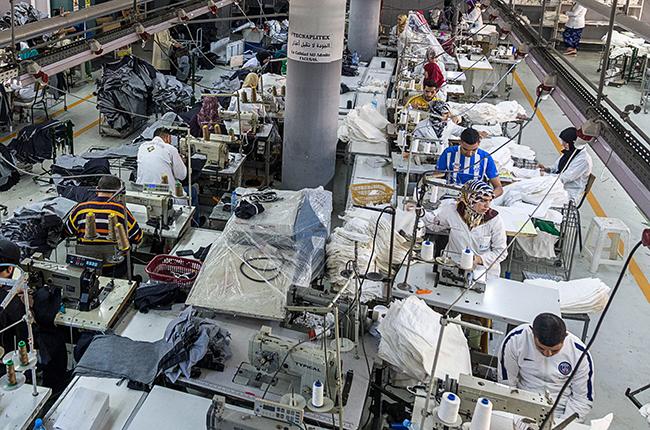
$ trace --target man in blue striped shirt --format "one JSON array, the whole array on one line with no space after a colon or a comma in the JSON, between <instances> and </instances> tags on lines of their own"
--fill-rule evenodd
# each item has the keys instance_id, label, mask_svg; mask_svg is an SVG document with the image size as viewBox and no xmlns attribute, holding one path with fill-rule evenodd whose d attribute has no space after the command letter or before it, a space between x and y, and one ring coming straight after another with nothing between
<instances>
[{"instance_id":1,"label":"man in blue striped shirt","mask_svg":"<svg viewBox=\"0 0 650 430\"><path fill-rule=\"evenodd\" d=\"M480 179L490 183L493 186L495 198L504 193L495 162L489 153L479 148L481 135L474 128L467 128L460 135L461 140L460 144L446 148L440 156L437 163L437 170L445 173L449 183L461 185L473 179Z\"/></svg>"}]
</instances>

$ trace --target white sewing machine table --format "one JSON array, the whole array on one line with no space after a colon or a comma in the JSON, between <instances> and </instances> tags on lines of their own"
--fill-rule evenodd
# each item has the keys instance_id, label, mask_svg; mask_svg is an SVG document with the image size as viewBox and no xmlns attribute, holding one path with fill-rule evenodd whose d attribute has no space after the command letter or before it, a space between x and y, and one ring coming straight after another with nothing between
<instances>
[{"instance_id":1,"label":"white sewing machine table","mask_svg":"<svg viewBox=\"0 0 650 430\"><path fill-rule=\"evenodd\" d=\"M2 430L26 430L30 427L32 422L39 414L44 405L50 397L52 392L51 388L42 387L38 386L38 396L32 396L33 386L26 383L14 391L0 391L0 422Z\"/></svg>"},{"instance_id":2,"label":"white sewing machine table","mask_svg":"<svg viewBox=\"0 0 650 430\"><path fill-rule=\"evenodd\" d=\"M69 405L72 400L71 395L78 387L82 387L104 393L109 394L109 411L107 420L101 430L121 430L125 429L132 416L147 395L145 392L127 388L127 381L122 381L112 378L103 378L80 376L75 376L45 416L44 423L45 427L49 429L54 429L54 425L56 421Z\"/></svg>"},{"instance_id":3,"label":"white sewing machine table","mask_svg":"<svg viewBox=\"0 0 650 430\"><path fill-rule=\"evenodd\" d=\"M89 311L83 311L67 308L65 313L57 313L55 320L56 325L88 330L103 332L112 327L120 314L127 306L130 298L135 289L135 282L119 279L113 279L114 285L113 289L105 298L98 307ZM101 286L106 285L110 282L111 278L103 277L98 278Z\"/></svg>"},{"instance_id":4,"label":"white sewing machine table","mask_svg":"<svg viewBox=\"0 0 650 430\"><path fill-rule=\"evenodd\" d=\"M158 233L163 239L167 239L173 241L177 241L185 232L189 228L195 209L194 207L174 204L172 208L176 211L180 211L173 223L167 229L160 229L147 224L147 214L144 206L138 205L127 204L127 206L140 226L145 236L153 236Z\"/></svg>"},{"instance_id":5,"label":"white sewing machine table","mask_svg":"<svg viewBox=\"0 0 650 430\"><path fill-rule=\"evenodd\" d=\"M555 289L527 284L502 278L488 280L484 294L469 290L463 299L454 306L454 310L461 313L505 322L512 325L518 325L532 321L540 313L549 312L560 316L559 292ZM394 297L403 298L414 295L416 290L420 289L433 291L427 294L416 294L419 298L423 299L428 305L446 309L464 292L462 288L436 285L432 264L416 263L411 265L408 280L410 291L402 291L396 286L405 279L406 265L401 268L396 277L392 293Z\"/></svg>"},{"instance_id":6,"label":"white sewing machine table","mask_svg":"<svg viewBox=\"0 0 650 430\"><path fill-rule=\"evenodd\" d=\"M231 348L233 356L228 361L223 372L202 369L200 377L188 379L181 377L178 382L191 387L218 393L236 399L253 402L255 398L263 395L264 390L238 384L232 381L242 362L248 362L248 341L258 332L262 325L270 326L274 335L298 340L304 338L304 334L280 327L278 322L235 317L224 315L218 315L212 319L231 333ZM353 369L354 376L344 414L344 428L350 430L359 429L369 386L369 378L365 360L363 356L363 349L359 347L360 359L355 359L353 352L343 354L343 373ZM144 314L131 310L116 326L115 330L117 334L128 337L134 340L153 341L162 338L167 325L180 312L176 311L154 311ZM378 342L370 336L365 336L364 340L370 366L372 369L378 346ZM310 419L330 426L332 422L331 414L316 414L305 410L305 419ZM280 397L269 391L266 398L270 400L278 401ZM338 418L335 413L334 419L338 424Z\"/></svg>"}]
</instances>

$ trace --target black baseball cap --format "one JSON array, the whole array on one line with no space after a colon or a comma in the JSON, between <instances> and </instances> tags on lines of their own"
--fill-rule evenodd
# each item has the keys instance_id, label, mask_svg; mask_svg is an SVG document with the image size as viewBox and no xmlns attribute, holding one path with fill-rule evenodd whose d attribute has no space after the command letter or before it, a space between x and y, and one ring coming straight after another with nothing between
<instances>
[{"instance_id":1,"label":"black baseball cap","mask_svg":"<svg viewBox=\"0 0 650 430\"><path fill-rule=\"evenodd\" d=\"M6 263L15 264L19 264L21 259L21 251L19 247L14 243L8 240L2 239L0 241L0 261Z\"/></svg>"}]
</instances>

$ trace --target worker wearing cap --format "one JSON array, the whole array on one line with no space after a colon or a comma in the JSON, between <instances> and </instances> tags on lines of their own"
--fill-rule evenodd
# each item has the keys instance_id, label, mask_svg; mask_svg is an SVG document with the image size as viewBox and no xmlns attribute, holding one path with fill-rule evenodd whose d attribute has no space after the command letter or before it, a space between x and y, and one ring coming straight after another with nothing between
<instances>
[{"instance_id":1,"label":"worker wearing cap","mask_svg":"<svg viewBox=\"0 0 650 430\"><path fill-rule=\"evenodd\" d=\"M503 188L499 178L499 174L493 158L489 153L479 148L481 137L480 133L476 130L472 128L467 128L460 134L461 144L447 147L440 156L437 163L437 170L445 173L449 183L456 184L463 184L471 180L479 179L490 183L494 190L494 196L497 197L503 193Z\"/></svg>"},{"instance_id":2,"label":"worker wearing cap","mask_svg":"<svg viewBox=\"0 0 650 430\"><path fill-rule=\"evenodd\" d=\"M548 391L554 399L577 365L578 359L585 349L584 343L576 336L568 332L561 317L548 313L542 313L535 318L532 324L525 324L513 329L505 338L498 352L499 361L498 378L499 382L517 388L542 394ZM591 355L587 353L580 365L575 376L563 394L555 413L555 418L561 420L576 412L581 420L590 412L593 403L594 387L594 367Z\"/></svg>"},{"instance_id":3,"label":"worker wearing cap","mask_svg":"<svg viewBox=\"0 0 650 430\"><path fill-rule=\"evenodd\" d=\"M2 239L0 243L0 279L13 279L16 272L12 265L19 265L21 258L21 250L16 244L10 241ZM1 330L22 319L24 315L24 303L17 297L15 297L4 309L0 311L0 330ZM18 325L0 334L0 346L6 351L10 351L14 349L14 339L23 340L27 340L27 330L25 324L18 324ZM4 300L12 287L0 285L0 303Z\"/></svg>"},{"instance_id":4,"label":"worker wearing cap","mask_svg":"<svg viewBox=\"0 0 650 430\"><path fill-rule=\"evenodd\" d=\"M561 157L549 168L540 163L539 168L546 173L559 174L561 181L571 200L578 203L585 191L588 180L593 168L593 160L586 150L584 141L578 138L578 130L572 126L563 130L559 135L563 148Z\"/></svg>"}]
</instances>

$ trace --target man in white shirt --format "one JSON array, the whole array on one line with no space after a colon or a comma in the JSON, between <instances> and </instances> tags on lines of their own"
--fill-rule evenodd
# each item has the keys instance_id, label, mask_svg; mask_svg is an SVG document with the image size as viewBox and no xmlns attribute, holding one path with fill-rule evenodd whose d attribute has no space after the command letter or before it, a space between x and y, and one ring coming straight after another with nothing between
<instances>
[{"instance_id":1,"label":"man in white shirt","mask_svg":"<svg viewBox=\"0 0 650 430\"><path fill-rule=\"evenodd\" d=\"M554 400L563 385L571 374L586 346L577 336L567 332L565 323L560 317L549 313L543 313L536 317L532 325L524 324L511 331L505 338L499 351L498 381L507 385L532 392L544 393L547 389ZM594 377L594 367L591 355L587 353L571 383L563 394L555 413L555 418L561 421L576 412L581 420L590 412L593 403Z\"/></svg>"},{"instance_id":2,"label":"man in white shirt","mask_svg":"<svg viewBox=\"0 0 650 430\"><path fill-rule=\"evenodd\" d=\"M164 128L159 128L154 133L154 138L148 142L142 143L139 149L137 159L138 166L136 184L163 184L163 177L167 177L167 182L172 193L174 192L176 180L183 181L187 175L187 168L184 161L178 151L171 143L172 137L168 130Z\"/></svg>"}]
</instances>

